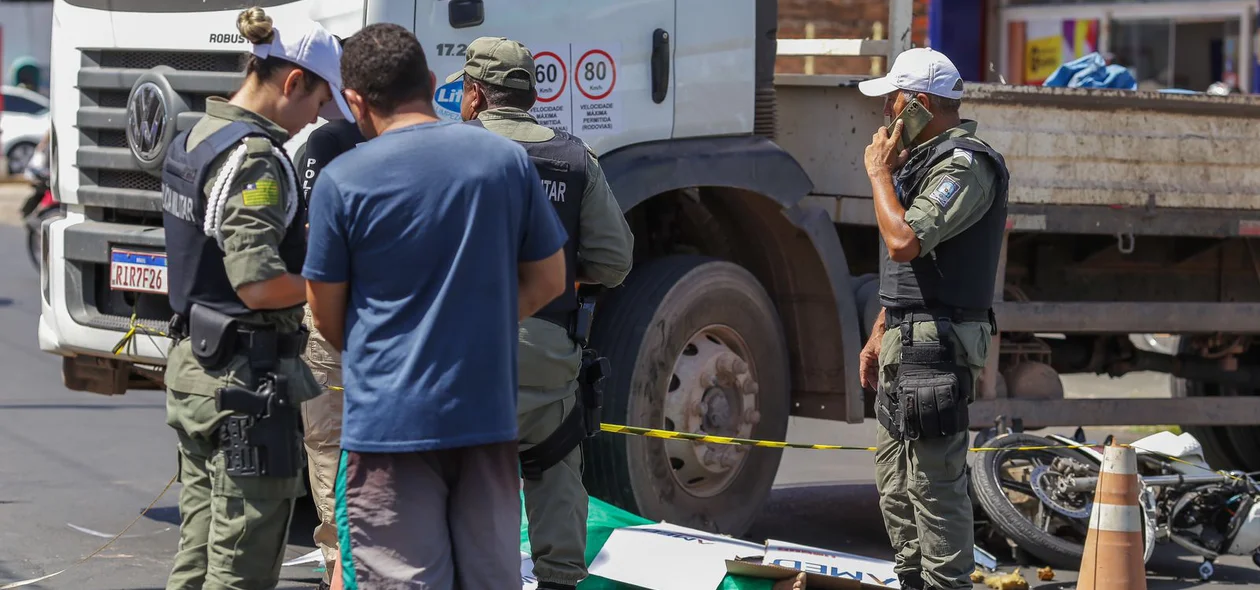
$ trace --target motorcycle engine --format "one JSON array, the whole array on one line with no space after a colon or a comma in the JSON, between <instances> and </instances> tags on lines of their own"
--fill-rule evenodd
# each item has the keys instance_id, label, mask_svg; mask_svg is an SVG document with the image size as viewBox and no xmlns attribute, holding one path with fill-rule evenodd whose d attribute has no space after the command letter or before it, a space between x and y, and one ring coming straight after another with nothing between
<instances>
[{"instance_id":1,"label":"motorcycle engine","mask_svg":"<svg viewBox=\"0 0 1260 590\"><path fill-rule=\"evenodd\" d=\"M1181 544L1189 543L1204 551L1218 555L1226 552L1244 522L1244 517L1251 507L1251 498L1231 485L1207 485L1187 491L1176 500L1170 512L1169 523L1171 536Z\"/></svg>"}]
</instances>

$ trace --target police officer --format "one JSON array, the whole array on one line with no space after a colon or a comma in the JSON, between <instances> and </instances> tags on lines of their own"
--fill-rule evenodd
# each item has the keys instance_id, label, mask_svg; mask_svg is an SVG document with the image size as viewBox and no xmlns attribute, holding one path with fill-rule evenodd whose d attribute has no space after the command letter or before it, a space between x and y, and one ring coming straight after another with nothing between
<instances>
[{"instance_id":1,"label":"police officer","mask_svg":"<svg viewBox=\"0 0 1260 590\"><path fill-rule=\"evenodd\" d=\"M343 404L341 354L313 328L303 358L324 390L323 394L302 404L304 439L310 483L320 521L315 528L313 538L324 558L326 569L318 590L328 590L334 583L332 576L339 556L335 509L334 487L339 463ZM304 202L309 202L311 190L321 170L336 157L366 140L353 121L342 119L329 122L312 131L307 140L297 151L297 172L302 186ZM305 325L314 326L310 306L304 305Z\"/></svg>"},{"instance_id":2,"label":"police officer","mask_svg":"<svg viewBox=\"0 0 1260 590\"><path fill-rule=\"evenodd\" d=\"M569 290L520 325L518 419L528 532L540 590L573 589L587 574L585 556L588 497L582 483L583 460L579 444L584 436L579 388L579 371L594 358L582 352L590 315L583 316L575 282L617 287L632 268L633 235L591 149L574 136L539 125L529 112L536 100L535 67L531 53L523 44L503 38L481 37L467 47L465 68L447 78L448 83L463 77L462 119L520 143L532 159L569 238L565 248Z\"/></svg>"},{"instance_id":3,"label":"police officer","mask_svg":"<svg viewBox=\"0 0 1260 590\"><path fill-rule=\"evenodd\" d=\"M322 114L327 118L352 117L340 93L340 49L333 36L314 23L286 30L283 39L260 7L241 12L237 28L253 45L243 85L231 100L209 98L204 118L172 141L164 164L162 190L174 342L166 365L167 423L176 430L179 441L181 538L167 589L276 587L295 499L303 494L300 425L295 406L320 393L310 371L299 358L307 337L302 324L305 283L299 273L305 254L304 214L293 167L282 148L283 142Z\"/></svg>"},{"instance_id":4,"label":"police officer","mask_svg":"<svg viewBox=\"0 0 1260 590\"><path fill-rule=\"evenodd\" d=\"M966 468L968 413L996 326L991 308L999 254L1005 230L1008 173L1002 156L975 135L978 123L959 117L963 83L954 65L940 52L916 47L899 55L886 77L862 82L859 89L868 96L885 98L885 116L897 119L890 130L881 126L864 153L881 240L880 302L883 308L861 356L862 385L876 388L877 437L876 478L885 525L896 554L895 562L902 589L972 589L973 555L973 523Z\"/></svg>"}]
</instances>

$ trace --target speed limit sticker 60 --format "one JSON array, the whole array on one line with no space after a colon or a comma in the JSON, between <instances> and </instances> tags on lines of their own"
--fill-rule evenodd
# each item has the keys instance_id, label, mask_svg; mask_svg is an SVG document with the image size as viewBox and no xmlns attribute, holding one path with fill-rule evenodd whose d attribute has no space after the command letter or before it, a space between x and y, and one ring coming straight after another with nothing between
<instances>
[{"instance_id":1,"label":"speed limit sticker 60","mask_svg":"<svg viewBox=\"0 0 1260 590\"><path fill-rule=\"evenodd\" d=\"M600 100L609 96L615 87L616 79L616 68L613 58L605 51L598 49L594 49L583 54L576 64L574 75L577 88L588 100Z\"/></svg>"},{"instance_id":2,"label":"speed limit sticker 60","mask_svg":"<svg viewBox=\"0 0 1260 590\"><path fill-rule=\"evenodd\" d=\"M556 53L549 51L541 51L534 56L536 75L537 101L544 103L549 103L555 101L563 95L567 82L568 72L563 60Z\"/></svg>"}]
</instances>

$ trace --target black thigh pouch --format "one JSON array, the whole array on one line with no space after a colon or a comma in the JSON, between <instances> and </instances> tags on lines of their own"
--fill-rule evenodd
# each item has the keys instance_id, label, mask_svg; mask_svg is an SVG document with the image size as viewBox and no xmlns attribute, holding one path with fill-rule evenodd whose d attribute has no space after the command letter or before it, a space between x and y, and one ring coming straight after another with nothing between
<instances>
[{"instance_id":1,"label":"black thigh pouch","mask_svg":"<svg viewBox=\"0 0 1260 590\"><path fill-rule=\"evenodd\" d=\"M970 397L971 379L969 368L957 365L949 339L951 329L946 322L940 322L940 343L911 342L908 331L903 329L902 348L896 378L891 391L880 395L890 422L896 425L896 429L889 429L898 439L911 440L942 438L966 431L969 425L968 401Z\"/></svg>"}]
</instances>

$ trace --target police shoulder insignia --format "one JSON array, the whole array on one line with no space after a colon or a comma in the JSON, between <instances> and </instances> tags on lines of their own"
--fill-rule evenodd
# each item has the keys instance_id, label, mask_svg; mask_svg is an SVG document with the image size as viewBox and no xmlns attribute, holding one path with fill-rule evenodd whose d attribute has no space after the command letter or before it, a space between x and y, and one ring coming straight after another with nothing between
<instances>
[{"instance_id":1,"label":"police shoulder insignia","mask_svg":"<svg viewBox=\"0 0 1260 590\"><path fill-rule=\"evenodd\" d=\"M280 193L278 185L276 181L271 179L261 179L252 183L246 184L242 192L244 204L251 207L280 205Z\"/></svg>"},{"instance_id":2,"label":"police shoulder insignia","mask_svg":"<svg viewBox=\"0 0 1260 590\"><path fill-rule=\"evenodd\" d=\"M966 162L966 164L970 165L974 163L974 155L972 151L964 148L955 148L951 157L954 160L962 160Z\"/></svg>"},{"instance_id":3,"label":"police shoulder insignia","mask_svg":"<svg viewBox=\"0 0 1260 590\"><path fill-rule=\"evenodd\" d=\"M961 189L961 184L956 178L947 175L942 177L936 186L928 196L929 199L934 202L943 210L948 209Z\"/></svg>"}]
</instances>

